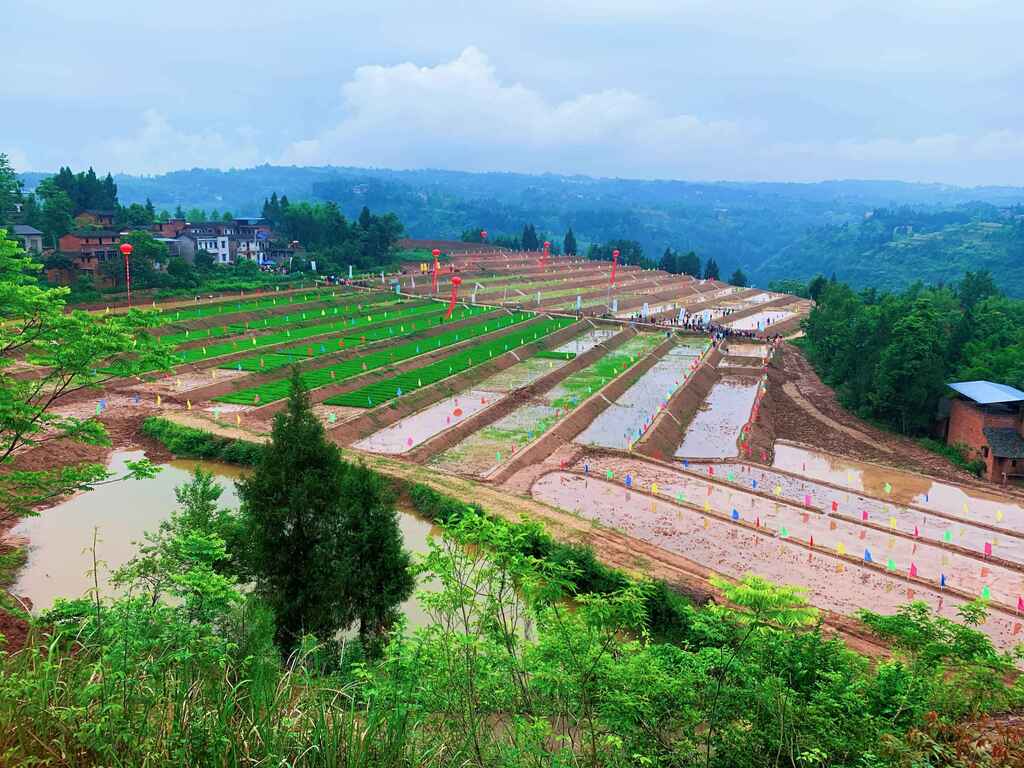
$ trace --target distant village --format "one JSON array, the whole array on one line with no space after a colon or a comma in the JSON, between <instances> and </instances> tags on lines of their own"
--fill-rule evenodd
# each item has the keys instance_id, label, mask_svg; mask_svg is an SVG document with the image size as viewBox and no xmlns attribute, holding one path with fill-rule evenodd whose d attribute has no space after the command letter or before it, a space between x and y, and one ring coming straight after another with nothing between
<instances>
[{"instance_id":1,"label":"distant village","mask_svg":"<svg viewBox=\"0 0 1024 768\"><path fill-rule=\"evenodd\" d=\"M28 251L35 253L48 264L46 275L50 283L66 285L73 283L83 276L91 278L97 286L107 286L110 282L101 269L106 261L122 259L118 249L123 239L132 232L148 231L156 241L166 245L169 258L180 257L190 264L194 264L198 253L207 252L215 265L231 265L249 260L265 271L285 270L295 253L304 250L297 240L285 243L276 238L269 222L262 218L233 218L226 220L191 222L181 218L173 218L148 225L115 227L115 210L85 210L74 217L75 228L59 238L56 249L44 247L43 232L27 224L13 224L12 233ZM166 263L156 267L166 269Z\"/></svg>"}]
</instances>

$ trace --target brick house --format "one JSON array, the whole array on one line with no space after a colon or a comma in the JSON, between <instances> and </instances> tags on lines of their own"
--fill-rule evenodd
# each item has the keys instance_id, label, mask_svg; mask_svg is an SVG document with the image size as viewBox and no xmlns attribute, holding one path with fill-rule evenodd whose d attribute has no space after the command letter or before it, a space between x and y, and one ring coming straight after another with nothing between
<instances>
[{"instance_id":1,"label":"brick house","mask_svg":"<svg viewBox=\"0 0 1024 768\"><path fill-rule=\"evenodd\" d=\"M176 238L188 228L188 222L184 219L170 219L164 222L158 221L151 226L151 230L156 238Z\"/></svg>"},{"instance_id":2,"label":"brick house","mask_svg":"<svg viewBox=\"0 0 1024 768\"><path fill-rule=\"evenodd\" d=\"M58 244L58 251L70 258L73 268L82 274L86 274L96 280L101 280L100 266L110 259L120 258L119 250L121 231L112 229L76 230L61 237Z\"/></svg>"},{"instance_id":3,"label":"brick house","mask_svg":"<svg viewBox=\"0 0 1024 768\"><path fill-rule=\"evenodd\" d=\"M1024 424L1023 420L1024 392L1010 386L986 381L952 382L949 386L956 394L951 399L946 434L947 445L964 444L971 450L976 458L982 459L986 466L985 476L990 480L1003 483L1024 481Z\"/></svg>"},{"instance_id":4,"label":"brick house","mask_svg":"<svg viewBox=\"0 0 1024 768\"><path fill-rule=\"evenodd\" d=\"M113 227L114 223L115 211L111 210L100 210L88 209L81 212L74 217L76 223L81 227L89 226L106 227Z\"/></svg>"}]
</instances>

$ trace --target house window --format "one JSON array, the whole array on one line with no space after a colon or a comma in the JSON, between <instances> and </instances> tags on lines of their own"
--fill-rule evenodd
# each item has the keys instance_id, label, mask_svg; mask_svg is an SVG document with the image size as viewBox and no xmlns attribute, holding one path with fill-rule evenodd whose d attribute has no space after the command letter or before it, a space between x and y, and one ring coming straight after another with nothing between
<instances>
[{"instance_id":1,"label":"house window","mask_svg":"<svg viewBox=\"0 0 1024 768\"><path fill-rule=\"evenodd\" d=\"M985 459L989 456L989 447L987 446L983 446L982 449L982 454Z\"/></svg>"}]
</instances>

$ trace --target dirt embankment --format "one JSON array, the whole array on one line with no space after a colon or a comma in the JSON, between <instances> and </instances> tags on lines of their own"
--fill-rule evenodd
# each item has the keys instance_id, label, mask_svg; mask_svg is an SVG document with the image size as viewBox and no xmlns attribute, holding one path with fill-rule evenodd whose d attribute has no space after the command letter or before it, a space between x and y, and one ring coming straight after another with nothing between
<instances>
[{"instance_id":1,"label":"dirt embankment","mask_svg":"<svg viewBox=\"0 0 1024 768\"><path fill-rule=\"evenodd\" d=\"M864 461L869 461L959 482L975 483L977 479L953 465L944 458L925 449L911 439L877 428L851 414L839 404L834 391L821 381L799 348L785 343L769 369L769 390L772 400L770 410L776 438L790 440L831 453Z\"/></svg>"},{"instance_id":2,"label":"dirt embankment","mask_svg":"<svg viewBox=\"0 0 1024 768\"><path fill-rule=\"evenodd\" d=\"M343 422L329 432L330 438L339 445L348 445L444 399L470 388L477 383L528 358L541 349L556 347L578 335L586 328L590 327L590 323L575 323L538 341L519 347L484 363L425 387Z\"/></svg>"}]
</instances>

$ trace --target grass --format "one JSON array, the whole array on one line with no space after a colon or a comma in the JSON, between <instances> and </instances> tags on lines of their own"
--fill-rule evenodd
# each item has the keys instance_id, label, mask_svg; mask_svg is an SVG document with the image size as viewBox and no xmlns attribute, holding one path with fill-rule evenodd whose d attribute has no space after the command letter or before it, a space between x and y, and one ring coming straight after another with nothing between
<instances>
[{"instance_id":1,"label":"grass","mask_svg":"<svg viewBox=\"0 0 1024 768\"><path fill-rule=\"evenodd\" d=\"M307 311L301 311L297 320L293 314L272 315L242 323L230 322L222 326L213 326L201 329L188 329L177 333L160 335L159 339L162 344L174 346L207 338L221 338L227 336L240 335L250 330L260 330L290 326L319 317L338 316L348 317L364 313L368 307L373 307L377 310L401 303L393 294L386 294L377 300L331 307L329 312L326 307L320 309L319 313Z\"/></svg>"},{"instance_id":2,"label":"grass","mask_svg":"<svg viewBox=\"0 0 1024 768\"><path fill-rule=\"evenodd\" d=\"M332 297L340 290L335 288L330 291L324 290L315 290L282 296L274 295L240 301L223 301L215 303L197 305L193 307L160 310L157 314L157 323L161 324L256 310L281 304L298 304Z\"/></svg>"},{"instance_id":3,"label":"grass","mask_svg":"<svg viewBox=\"0 0 1024 768\"><path fill-rule=\"evenodd\" d=\"M397 320L413 317L427 317L443 313L444 307L434 301L392 310L386 310L381 314L376 315L376 321L373 315L341 316L327 323L283 329L272 333L239 338L210 345L199 345L177 350L175 354L175 364L185 364L232 354L249 349L279 345L289 341L310 338L335 332L350 334L353 329L378 324L387 319ZM293 321L292 326L300 321Z\"/></svg>"},{"instance_id":4,"label":"grass","mask_svg":"<svg viewBox=\"0 0 1024 768\"><path fill-rule=\"evenodd\" d=\"M520 331L505 335L469 349L461 351L429 365L402 373L388 379L368 385L354 391L337 395L326 400L325 404L355 407L373 407L395 397L399 397L490 360L510 349L538 340L575 322L572 318L552 318Z\"/></svg>"},{"instance_id":5,"label":"grass","mask_svg":"<svg viewBox=\"0 0 1024 768\"><path fill-rule=\"evenodd\" d=\"M455 322L476 316L499 315L490 307L461 307L454 312L450 320L444 320L445 307L432 303L436 310L418 316L412 321L399 319L384 325L368 328L358 335L352 334L352 325L343 333L315 344L301 344L266 354L258 354L220 365L225 369L268 372L294 363L299 360L322 356L340 350L387 339L398 339L448 323Z\"/></svg>"},{"instance_id":6,"label":"grass","mask_svg":"<svg viewBox=\"0 0 1024 768\"><path fill-rule=\"evenodd\" d=\"M435 337L373 352L316 370L303 372L301 376L306 388L313 389L339 382L371 370L398 363L421 354L448 346L525 321L535 316L531 313L517 312L497 318L492 317L472 325L443 333ZM287 397L289 386L287 377L275 380L224 395L215 399L221 402L240 404L264 404Z\"/></svg>"}]
</instances>

